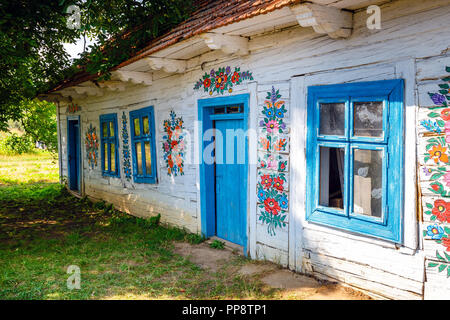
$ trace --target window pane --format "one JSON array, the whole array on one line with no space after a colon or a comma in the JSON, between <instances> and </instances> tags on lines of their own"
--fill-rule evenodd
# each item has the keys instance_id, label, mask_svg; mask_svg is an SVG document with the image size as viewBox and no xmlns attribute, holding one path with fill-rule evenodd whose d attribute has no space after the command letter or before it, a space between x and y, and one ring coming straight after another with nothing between
<instances>
[{"instance_id":1,"label":"window pane","mask_svg":"<svg viewBox=\"0 0 450 320\"><path fill-rule=\"evenodd\" d=\"M110 137L114 137L115 133L114 128L114 124L113 122L109 122L110 128Z\"/></svg>"},{"instance_id":2,"label":"window pane","mask_svg":"<svg viewBox=\"0 0 450 320\"><path fill-rule=\"evenodd\" d=\"M108 153L108 143L104 143L104 149L103 147L104 151L103 153L104 165L104 170L107 171L109 170Z\"/></svg>"},{"instance_id":3,"label":"window pane","mask_svg":"<svg viewBox=\"0 0 450 320\"><path fill-rule=\"evenodd\" d=\"M135 118L134 121L134 134L135 136L139 136L140 134L140 127L139 118Z\"/></svg>"},{"instance_id":4,"label":"window pane","mask_svg":"<svg viewBox=\"0 0 450 320\"><path fill-rule=\"evenodd\" d=\"M107 122L103 122L102 125L102 135L103 137L107 137L108 135L108 125L107 127L108 123Z\"/></svg>"},{"instance_id":5,"label":"window pane","mask_svg":"<svg viewBox=\"0 0 450 320\"><path fill-rule=\"evenodd\" d=\"M110 144L111 154L111 171L114 172L116 171L115 160L115 146L114 144Z\"/></svg>"},{"instance_id":6,"label":"window pane","mask_svg":"<svg viewBox=\"0 0 450 320\"><path fill-rule=\"evenodd\" d=\"M376 217L382 217L382 165L383 151L373 150L368 150L356 149L354 152L354 164L353 168L354 180L354 197L353 210L355 214L359 214Z\"/></svg>"},{"instance_id":7,"label":"window pane","mask_svg":"<svg viewBox=\"0 0 450 320\"><path fill-rule=\"evenodd\" d=\"M342 148L320 147L320 181L319 186L320 190L319 201L320 205L332 208L343 209L344 207L344 164L345 150Z\"/></svg>"},{"instance_id":8,"label":"window pane","mask_svg":"<svg viewBox=\"0 0 450 320\"><path fill-rule=\"evenodd\" d=\"M145 116L142 118L143 122L143 134L149 134L149 120L148 116Z\"/></svg>"},{"instance_id":9,"label":"window pane","mask_svg":"<svg viewBox=\"0 0 450 320\"><path fill-rule=\"evenodd\" d=\"M345 135L345 103L320 103L320 135Z\"/></svg>"},{"instance_id":10,"label":"window pane","mask_svg":"<svg viewBox=\"0 0 450 320\"><path fill-rule=\"evenodd\" d=\"M354 136L377 137L383 137L383 102L379 101L373 102L354 102Z\"/></svg>"},{"instance_id":11,"label":"window pane","mask_svg":"<svg viewBox=\"0 0 450 320\"><path fill-rule=\"evenodd\" d=\"M142 161L142 154L141 143L139 142L137 143L135 143L136 151L136 162L138 175L142 175L143 174Z\"/></svg>"},{"instance_id":12,"label":"window pane","mask_svg":"<svg viewBox=\"0 0 450 320\"><path fill-rule=\"evenodd\" d=\"M146 141L145 143L144 141L145 152L146 170L146 175L150 175L152 174L151 167L151 153L150 142Z\"/></svg>"}]
</instances>

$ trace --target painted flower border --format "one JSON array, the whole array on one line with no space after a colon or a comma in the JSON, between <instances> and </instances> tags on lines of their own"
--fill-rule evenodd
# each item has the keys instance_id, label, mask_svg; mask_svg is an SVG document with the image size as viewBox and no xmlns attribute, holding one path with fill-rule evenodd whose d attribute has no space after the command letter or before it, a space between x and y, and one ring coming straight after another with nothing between
<instances>
[{"instance_id":1,"label":"painted flower border","mask_svg":"<svg viewBox=\"0 0 450 320\"><path fill-rule=\"evenodd\" d=\"M96 133L96 127L93 127L91 123L87 131L85 136L85 140L86 156L88 160L88 164L91 169L94 169L97 165L98 154L98 150L99 146L98 137Z\"/></svg>"},{"instance_id":2,"label":"painted flower border","mask_svg":"<svg viewBox=\"0 0 450 320\"><path fill-rule=\"evenodd\" d=\"M213 69L208 73L207 72L203 75L202 79L199 79L194 86L194 90L199 90L203 87L204 92L209 92L210 96L214 93L222 94L222 96L225 92L232 93L233 87L241 84L243 80L253 80L252 72L248 71L243 71L241 72L239 67L235 67L234 72L231 72L231 66L217 68L217 70Z\"/></svg>"},{"instance_id":3,"label":"painted flower border","mask_svg":"<svg viewBox=\"0 0 450 320\"><path fill-rule=\"evenodd\" d=\"M128 123L127 118L125 112L123 112L122 117L122 140L123 148L122 146L123 162L123 168L125 177L127 181L130 181L132 176L131 161L129 143L128 127Z\"/></svg>"},{"instance_id":4,"label":"painted flower border","mask_svg":"<svg viewBox=\"0 0 450 320\"><path fill-rule=\"evenodd\" d=\"M164 154L164 159L166 163L167 169L167 174L176 176L179 174L184 176L184 163L185 145L183 132L184 128L184 123L182 117L177 117L175 112L172 109L170 112L170 118L163 122L165 135L163 137L164 143L163 141L162 147Z\"/></svg>"}]
</instances>

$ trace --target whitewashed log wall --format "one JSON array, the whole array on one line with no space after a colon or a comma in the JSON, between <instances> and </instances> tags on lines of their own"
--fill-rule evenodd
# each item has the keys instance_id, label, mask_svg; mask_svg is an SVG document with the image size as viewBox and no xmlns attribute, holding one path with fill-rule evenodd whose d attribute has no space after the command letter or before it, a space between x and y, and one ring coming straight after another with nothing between
<instances>
[{"instance_id":1,"label":"whitewashed log wall","mask_svg":"<svg viewBox=\"0 0 450 320\"><path fill-rule=\"evenodd\" d=\"M431 222L422 211L428 211L427 203L433 204L438 195L430 191L428 178L423 176L423 168L435 163L424 163L423 157L426 140L430 138L421 127L420 121L427 117L428 108L434 105L427 92L437 92L442 77L446 76L445 67L449 66L450 26L447 21L450 14L449 1L402 0L390 2L382 6L382 30L367 30L366 25L367 13L363 11L355 12L353 35L346 40L334 40L325 35L315 34L311 28L293 27L250 38L249 44L250 54L242 57L228 56L213 50L188 62L188 70L183 74L169 76L163 72L155 72L152 86L130 86L123 92L109 92L102 97L94 97L81 101L81 135L83 139L89 123L96 127L99 133L99 115L117 112L120 132L122 111L128 111L154 105L157 128L158 183L154 185L127 183L122 171L120 179L102 177L100 164L94 169L89 168L83 148L83 192L91 197L112 202L120 209L138 216L148 216L161 213L163 221L186 228L193 232L200 232L199 179L198 166L186 162L183 176L168 177L162 155L162 125L172 109L182 118L192 137L196 137L194 123L197 118L197 99L210 97L207 93L193 91L194 84L208 70L225 66L237 66L253 73L254 81L246 82L235 88L232 94L251 93L250 127L255 129L268 91L274 86L280 92L288 110L288 123L291 129L288 159L289 212L285 227L277 229L275 236L269 235L266 227L257 218L257 193L258 169L252 165L249 175L249 247L252 258L268 259L302 272L328 279L336 280L369 292L379 297L397 299L418 299L430 297L450 298L447 271L439 272L436 267L428 267L429 262L438 262L436 251L442 252L446 249L435 241L423 239L423 232ZM388 79L404 78L406 83L405 99L406 117L405 150L405 180L404 245L400 246L391 243L312 224L305 221L305 181L306 163L305 154L306 88L311 85ZM67 176L67 134L66 108L61 104L59 125L61 140L62 175ZM426 221L421 223L417 217L423 215ZM120 149L120 165L123 170L122 153ZM417 174L421 183L415 183Z\"/></svg>"}]
</instances>

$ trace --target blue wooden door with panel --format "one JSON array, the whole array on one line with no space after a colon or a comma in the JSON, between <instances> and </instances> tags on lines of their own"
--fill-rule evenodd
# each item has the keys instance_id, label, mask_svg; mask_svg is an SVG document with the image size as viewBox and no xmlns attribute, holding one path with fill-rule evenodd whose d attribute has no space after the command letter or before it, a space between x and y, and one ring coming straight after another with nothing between
<instances>
[{"instance_id":1,"label":"blue wooden door with panel","mask_svg":"<svg viewBox=\"0 0 450 320\"><path fill-rule=\"evenodd\" d=\"M74 191L79 191L79 174L80 152L80 145L79 139L80 141L79 126L79 120L68 120L68 154L69 188Z\"/></svg>"},{"instance_id":2,"label":"blue wooden door with panel","mask_svg":"<svg viewBox=\"0 0 450 320\"><path fill-rule=\"evenodd\" d=\"M239 134L244 133L244 121L241 117L236 119L215 119L215 129L221 132L221 140L216 134L216 154L215 177L216 199L216 235L221 238L240 245L245 245L246 233L246 196L247 189L244 180L246 162L245 151L245 137Z\"/></svg>"}]
</instances>

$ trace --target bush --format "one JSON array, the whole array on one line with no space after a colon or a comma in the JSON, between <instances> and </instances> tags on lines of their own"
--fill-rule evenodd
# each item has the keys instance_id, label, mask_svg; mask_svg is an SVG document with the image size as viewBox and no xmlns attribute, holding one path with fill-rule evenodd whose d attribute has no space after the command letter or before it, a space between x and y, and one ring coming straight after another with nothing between
<instances>
[{"instance_id":1,"label":"bush","mask_svg":"<svg viewBox=\"0 0 450 320\"><path fill-rule=\"evenodd\" d=\"M32 140L29 136L25 135L20 136L15 133L9 133L5 138L0 141L0 153L8 155L18 155L26 153L30 153L35 151L34 145Z\"/></svg>"}]
</instances>

